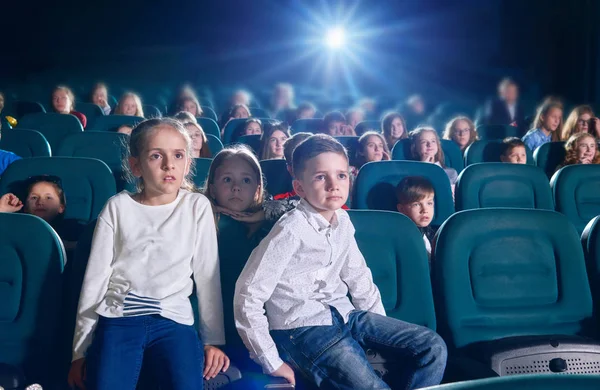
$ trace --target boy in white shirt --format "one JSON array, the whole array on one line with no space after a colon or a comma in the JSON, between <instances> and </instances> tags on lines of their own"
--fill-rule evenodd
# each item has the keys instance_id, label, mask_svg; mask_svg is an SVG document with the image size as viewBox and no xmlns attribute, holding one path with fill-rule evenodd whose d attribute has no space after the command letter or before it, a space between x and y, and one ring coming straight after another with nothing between
<instances>
[{"instance_id":1,"label":"boy in white shirt","mask_svg":"<svg viewBox=\"0 0 600 390\"><path fill-rule=\"evenodd\" d=\"M302 142L293 152L294 189L302 199L296 209L289 212L280 219L269 234L253 252L237 282L234 303L236 326L252 358L270 375L284 378L295 385L295 371L300 373L316 386L343 389L389 389L388 385L376 374L368 362L363 348L369 348L406 359L403 388L417 388L439 384L444 371L447 352L443 340L434 332L426 328L386 317L380 295L354 237L354 228L347 213L340 208L346 203L349 190L348 157L342 145L328 135L315 135Z\"/></svg>"}]
</instances>

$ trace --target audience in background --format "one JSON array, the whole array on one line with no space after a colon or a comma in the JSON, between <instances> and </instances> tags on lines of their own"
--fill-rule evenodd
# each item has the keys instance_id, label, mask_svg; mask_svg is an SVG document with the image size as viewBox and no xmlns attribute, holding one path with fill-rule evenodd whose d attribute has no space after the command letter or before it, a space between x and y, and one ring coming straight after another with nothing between
<instances>
[{"instance_id":1,"label":"audience in background","mask_svg":"<svg viewBox=\"0 0 600 390\"><path fill-rule=\"evenodd\" d=\"M194 123L198 123L196 117L189 112L187 111L180 111L173 116L174 119L176 119L185 125L185 124L190 122Z\"/></svg>"},{"instance_id":2,"label":"audience in background","mask_svg":"<svg viewBox=\"0 0 600 390\"><path fill-rule=\"evenodd\" d=\"M562 141L566 141L574 134L583 132L592 134L596 137L600 137L600 120L595 117L592 107L588 105L581 105L574 108L566 119L562 129L560 138Z\"/></svg>"},{"instance_id":3,"label":"audience in background","mask_svg":"<svg viewBox=\"0 0 600 390\"><path fill-rule=\"evenodd\" d=\"M237 89L232 95L230 101L230 106L240 105L244 105L248 107L251 105L251 94L247 91L243 89Z\"/></svg>"},{"instance_id":4,"label":"audience in background","mask_svg":"<svg viewBox=\"0 0 600 390\"><path fill-rule=\"evenodd\" d=\"M222 132L231 119L242 119L249 118L251 115L250 109L244 105L239 104L231 107L227 113L222 118L222 122L221 126Z\"/></svg>"},{"instance_id":5,"label":"audience in background","mask_svg":"<svg viewBox=\"0 0 600 390\"><path fill-rule=\"evenodd\" d=\"M348 126L354 130L356 130L356 125L366 119L366 115L364 110L361 108L355 107L353 108L352 108L347 111L345 116L346 120Z\"/></svg>"},{"instance_id":6,"label":"audience in background","mask_svg":"<svg viewBox=\"0 0 600 390\"><path fill-rule=\"evenodd\" d=\"M195 117L200 117L203 115L203 111L198 100L195 96L181 96L178 100L175 106L175 111L179 112L183 111L188 112Z\"/></svg>"},{"instance_id":7,"label":"audience in background","mask_svg":"<svg viewBox=\"0 0 600 390\"><path fill-rule=\"evenodd\" d=\"M596 138L591 134L584 132L580 132L572 135L566 143L565 146L566 153L565 158L561 167L576 164L600 164L600 154L598 150L598 143Z\"/></svg>"},{"instance_id":8,"label":"audience in background","mask_svg":"<svg viewBox=\"0 0 600 390\"><path fill-rule=\"evenodd\" d=\"M109 104L108 99L108 90L106 84L102 83L97 83L92 90L91 97L91 102L97 105L101 108L105 115L109 115L112 109Z\"/></svg>"},{"instance_id":9,"label":"audience in background","mask_svg":"<svg viewBox=\"0 0 600 390\"><path fill-rule=\"evenodd\" d=\"M271 100L271 106L270 106L272 118L284 116L286 111L295 109L294 98L294 90L292 85L288 83L279 83L275 85L275 86Z\"/></svg>"},{"instance_id":10,"label":"audience in background","mask_svg":"<svg viewBox=\"0 0 600 390\"><path fill-rule=\"evenodd\" d=\"M188 122L184 124L184 126L188 133L190 137L192 142L191 151L191 157L196 158L213 158L212 153L208 144L207 137L201 126L197 123L193 122Z\"/></svg>"},{"instance_id":11,"label":"audience in background","mask_svg":"<svg viewBox=\"0 0 600 390\"><path fill-rule=\"evenodd\" d=\"M427 118L427 113L425 103L421 95L416 94L408 97L405 103L401 106L400 111L402 113L408 129L413 129L425 123Z\"/></svg>"},{"instance_id":12,"label":"audience in background","mask_svg":"<svg viewBox=\"0 0 600 390\"><path fill-rule=\"evenodd\" d=\"M125 92L122 96L114 110L114 115L126 115L131 116L144 117L144 114L140 97L136 94L132 92Z\"/></svg>"},{"instance_id":13,"label":"audience in background","mask_svg":"<svg viewBox=\"0 0 600 390\"><path fill-rule=\"evenodd\" d=\"M231 142L234 143L238 141L240 137L247 135L262 135L262 123L260 119L254 118L248 118L242 126L238 126L231 139Z\"/></svg>"},{"instance_id":14,"label":"audience in background","mask_svg":"<svg viewBox=\"0 0 600 390\"><path fill-rule=\"evenodd\" d=\"M449 179L453 193L458 176L457 172L454 168L446 167L444 154L438 134L432 127L420 127L410 132L409 136L411 140L411 152L413 160L435 164L444 169Z\"/></svg>"},{"instance_id":15,"label":"audience in background","mask_svg":"<svg viewBox=\"0 0 600 390\"><path fill-rule=\"evenodd\" d=\"M284 159L284 143L290 136L288 128L283 122L274 122L272 123L265 123L260 142L260 149L259 156L261 160L274 159Z\"/></svg>"},{"instance_id":16,"label":"audience in background","mask_svg":"<svg viewBox=\"0 0 600 390\"><path fill-rule=\"evenodd\" d=\"M408 132L403 116L396 112L392 112L385 115L382 121L382 132L386 141L389 150L393 150L394 146L398 140L408 138Z\"/></svg>"},{"instance_id":17,"label":"audience in background","mask_svg":"<svg viewBox=\"0 0 600 390\"><path fill-rule=\"evenodd\" d=\"M296 112L296 120L301 119L312 119L315 117L316 113L316 108L312 103L308 102L303 102L297 107Z\"/></svg>"},{"instance_id":18,"label":"audience in background","mask_svg":"<svg viewBox=\"0 0 600 390\"><path fill-rule=\"evenodd\" d=\"M483 121L487 124L496 124L509 125L517 127L523 127L525 115L522 107L518 100L519 96L519 88L515 81L509 78L505 78L498 84L498 97L487 102L484 109L484 114Z\"/></svg>"},{"instance_id":19,"label":"audience in background","mask_svg":"<svg viewBox=\"0 0 600 390\"><path fill-rule=\"evenodd\" d=\"M350 167L351 180L353 181L358 174L358 172L363 165L369 162L374 162L390 160L391 158L390 153L385 140L382 134L374 131L367 131L359 138L356 152L355 165Z\"/></svg>"},{"instance_id":20,"label":"audience in background","mask_svg":"<svg viewBox=\"0 0 600 390\"><path fill-rule=\"evenodd\" d=\"M18 156L12 152L0 149L0 178L4 172L8 167L11 164L15 161L20 159L22 158ZM0 140L2 136L2 124L0 121Z\"/></svg>"},{"instance_id":21,"label":"audience in background","mask_svg":"<svg viewBox=\"0 0 600 390\"><path fill-rule=\"evenodd\" d=\"M83 128L85 128L87 124L87 119L85 115L81 113L74 110L75 97L71 89L65 86L58 86L53 90L52 97L52 105L54 112L61 114L70 114L75 116L80 122Z\"/></svg>"},{"instance_id":22,"label":"audience in background","mask_svg":"<svg viewBox=\"0 0 600 390\"><path fill-rule=\"evenodd\" d=\"M323 119L323 127L321 130L322 133L327 134L331 136L338 136L355 135L354 130L347 125L345 116L341 112L337 111L333 111L328 113L327 113Z\"/></svg>"},{"instance_id":23,"label":"audience in background","mask_svg":"<svg viewBox=\"0 0 600 390\"><path fill-rule=\"evenodd\" d=\"M443 134L443 139L450 140L456 143L464 154L465 149L478 139L477 133L473 122L468 118L464 116L459 116L447 123L445 130Z\"/></svg>"},{"instance_id":24,"label":"audience in background","mask_svg":"<svg viewBox=\"0 0 600 390\"><path fill-rule=\"evenodd\" d=\"M501 161L506 163L523 164L527 164L527 157L526 146L524 142L520 139L516 137L508 137L503 140L503 146L500 158Z\"/></svg>"},{"instance_id":25,"label":"audience in background","mask_svg":"<svg viewBox=\"0 0 600 390\"><path fill-rule=\"evenodd\" d=\"M535 151L535 149L545 143L559 140L561 129L563 112L563 108L561 104L553 102L546 102L539 107L532 127L522 139L525 144L530 150Z\"/></svg>"}]
</instances>

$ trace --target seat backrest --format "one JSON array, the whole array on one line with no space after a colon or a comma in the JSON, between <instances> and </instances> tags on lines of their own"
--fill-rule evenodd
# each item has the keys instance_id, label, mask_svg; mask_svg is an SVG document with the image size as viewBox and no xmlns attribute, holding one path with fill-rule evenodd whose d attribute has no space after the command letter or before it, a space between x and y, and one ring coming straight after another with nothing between
<instances>
[{"instance_id":1,"label":"seat backrest","mask_svg":"<svg viewBox=\"0 0 600 390\"><path fill-rule=\"evenodd\" d=\"M443 169L434 164L411 161L395 161L370 162L362 166L354 183L352 203L352 209L363 209L397 211L395 189L402 178L409 176L422 176L431 181L435 192L435 201L434 218L431 225L438 226L455 211L450 184L448 177Z\"/></svg>"},{"instance_id":2,"label":"seat backrest","mask_svg":"<svg viewBox=\"0 0 600 390\"><path fill-rule=\"evenodd\" d=\"M555 212L545 210L492 208L461 211L450 217L441 227L437 233L432 256L432 276L439 332L450 347L460 348L478 342L495 340L506 337L560 334L565 335L585 334L585 326L592 317L592 300L586 273L585 264L578 233L565 216Z\"/></svg>"},{"instance_id":3,"label":"seat backrest","mask_svg":"<svg viewBox=\"0 0 600 390\"><path fill-rule=\"evenodd\" d=\"M596 309L600 308L600 216L597 216L588 223L583 232L581 240L586 260L588 275Z\"/></svg>"},{"instance_id":4,"label":"seat backrest","mask_svg":"<svg viewBox=\"0 0 600 390\"><path fill-rule=\"evenodd\" d=\"M294 134L301 132L317 133L322 129L323 125L323 118L314 118L312 119L299 119L294 122L291 127L291 133Z\"/></svg>"},{"instance_id":5,"label":"seat backrest","mask_svg":"<svg viewBox=\"0 0 600 390\"><path fill-rule=\"evenodd\" d=\"M35 216L19 213L0 213L0 277L1 281L0 296L0 361L6 363L22 367L29 381L43 380L44 371L56 368L56 334L60 331L59 326L62 310L62 277L63 265L66 260L63 244L54 230L43 220Z\"/></svg>"},{"instance_id":6,"label":"seat backrest","mask_svg":"<svg viewBox=\"0 0 600 390\"><path fill-rule=\"evenodd\" d=\"M260 150L260 141L261 135L244 135L246 136L242 136L238 139L237 143L243 144L249 146L254 152L258 157Z\"/></svg>"},{"instance_id":7,"label":"seat backrest","mask_svg":"<svg viewBox=\"0 0 600 390\"><path fill-rule=\"evenodd\" d=\"M203 117L211 119L215 121L216 122L218 121L218 117L216 113L212 107L203 105L201 107L203 113Z\"/></svg>"},{"instance_id":8,"label":"seat backrest","mask_svg":"<svg viewBox=\"0 0 600 390\"><path fill-rule=\"evenodd\" d=\"M446 140L441 140L441 146L444 153L445 161L445 165L450 168L454 168L459 174L464 168L464 159L459 147L452 141ZM392 160L412 160L410 148L411 146L411 140L407 138L397 141L392 150Z\"/></svg>"},{"instance_id":9,"label":"seat backrest","mask_svg":"<svg viewBox=\"0 0 600 390\"><path fill-rule=\"evenodd\" d=\"M348 210L349 215L356 230L355 237L359 247L373 275L374 282L379 288L387 315L394 318L428 327L435 330L435 314L430 279L428 259L422 235L416 226L410 219L399 213L395 212L367 210Z\"/></svg>"},{"instance_id":10,"label":"seat backrest","mask_svg":"<svg viewBox=\"0 0 600 390\"><path fill-rule=\"evenodd\" d=\"M350 165L356 166L356 155L358 146L358 142L359 136L336 136L335 139L339 142L345 147L348 154Z\"/></svg>"},{"instance_id":11,"label":"seat backrest","mask_svg":"<svg viewBox=\"0 0 600 390\"><path fill-rule=\"evenodd\" d=\"M76 102L75 106L75 110L85 115L87 119L87 128L91 128L94 124L97 117L105 116L104 112L101 107L93 103Z\"/></svg>"},{"instance_id":12,"label":"seat backrest","mask_svg":"<svg viewBox=\"0 0 600 390\"><path fill-rule=\"evenodd\" d=\"M19 119L29 114L40 113L47 113L44 107L41 103L33 101L15 101L13 104L13 111L16 118Z\"/></svg>"},{"instance_id":13,"label":"seat backrest","mask_svg":"<svg viewBox=\"0 0 600 390\"><path fill-rule=\"evenodd\" d=\"M213 159L211 158L194 158L195 162L194 175L192 179L194 184L198 189L203 188L208 175L209 170Z\"/></svg>"},{"instance_id":14,"label":"seat backrest","mask_svg":"<svg viewBox=\"0 0 600 390\"><path fill-rule=\"evenodd\" d=\"M208 146L209 146L212 156L213 157L219 152L223 149L223 145L220 139L215 136L211 134L206 134Z\"/></svg>"},{"instance_id":15,"label":"seat backrest","mask_svg":"<svg viewBox=\"0 0 600 390\"><path fill-rule=\"evenodd\" d=\"M572 165L564 167L554 174L550 182L553 193L557 211L567 216L575 226L580 234L589 221L600 214L600 165L592 164L580 165Z\"/></svg>"},{"instance_id":16,"label":"seat backrest","mask_svg":"<svg viewBox=\"0 0 600 390\"><path fill-rule=\"evenodd\" d=\"M470 209L496 207L503 207L526 208L554 210L554 203L549 183L543 171L535 166L520 164L498 163L477 163L469 166L459 175L455 190L455 206L457 211Z\"/></svg>"},{"instance_id":17,"label":"seat backrest","mask_svg":"<svg viewBox=\"0 0 600 390\"><path fill-rule=\"evenodd\" d=\"M271 118L271 117L270 113L266 110L261 108L255 107L250 107L249 109L251 113L251 117L256 118Z\"/></svg>"},{"instance_id":18,"label":"seat backrest","mask_svg":"<svg viewBox=\"0 0 600 390\"><path fill-rule=\"evenodd\" d=\"M0 149L10 151L23 158L36 157L51 157L51 149L45 137L40 132L33 130L28 130L19 128L17 129L7 130L2 132L2 136L0 140Z\"/></svg>"},{"instance_id":19,"label":"seat backrest","mask_svg":"<svg viewBox=\"0 0 600 390\"><path fill-rule=\"evenodd\" d=\"M112 132L116 132L120 126L126 125L132 127L145 120L144 118L135 116L119 115L109 115L105 116L99 117L94 121L92 128L88 126L87 131L97 131Z\"/></svg>"},{"instance_id":20,"label":"seat backrest","mask_svg":"<svg viewBox=\"0 0 600 390\"><path fill-rule=\"evenodd\" d=\"M480 140L501 140L508 137L520 137L521 135L518 127L508 125L492 124L482 124L478 126L477 125L476 130Z\"/></svg>"},{"instance_id":21,"label":"seat backrest","mask_svg":"<svg viewBox=\"0 0 600 390\"><path fill-rule=\"evenodd\" d=\"M198 117L196 119L198 123L202 128L206 135L210 134L220 139L221 135L219 127L216 121L210 118L206 117Z\"/></svg>"},{"instance_id":22,"label":"seat backrest","mask_svg":"<svg viewBox=\"0 0 600 390\"><path fill-rule=\"evenodd\" d=\"M532 374L522 375L513 375L475 380L470 380L459 382L428 387L429 390L514 390L518 389L537 390L561 390L565 389L574 390L592 390L600 387L600 377L597 375L569 375L543 374Z\"/></svg>"},{"instance_id":23,"label":"seat backrest","mask_svg":"<svg viewBox=\"0 0 600 390\"><path fill-rule=\"evenodd\" d=\"M158 118L162 117L162 113L161 112L156 106L147 104L143 104L142 107L145 118Z\"/></svg>"},{"instance_id":24,"label":"seat backrest","mask_svg":"<svg viewBox=\"0 0 600 390\"><path fill-rule=\"evenodd\" d=\"M556 171L559 165L563 163L566 155L565 142L549 142L538 147L533 153L536 165L544 170L548 178L552 177Z\"/></svg>"},{"instance_id":25,"label":"seat backrest","mask_svg":"<svg viewBox=\"0 0 600 390\"><path fill-rule=\"evenodd\" d=\"M51 175L60 177L67 200L65 218L83 221L90 221L96 218L108 199L116 194L116 184L111 170L105 163L97 159L73 157L37 157L28 159L17 160L8 167L0 180L0 195L9 192L21 193L23 190L22 186L24 181L33 176L42 175Z\"/></svg>"},{"instance_id":26,"label":"seat backrest","mask_svg":"<svg viewBox=\"0 0 600 390\"><path fill-rule=\"evenodd\" d=\"M478 140L467 147L464 157L465 162L465 166L477 163L490 162L501 162L501 158L504 148L503 140ZM525 147L527 158L527 165L535 165L535 162L532 151L526 146Z\"/></svg>"},{"instance_id":27,"label":"seat backrest","mask_svg":"<svg viewBox=\"0 0 600 390\"><path fill-rule=\"evenodd\" d=\"M18 127L16 128L30 129L38 131L43 134L53 151L56 150L64 138L73 133L83 132L83 128L80 122L75 116L55 113L35 113L24 116L18 123Z\"/></svg>"},{"instance_id":28,"label":"seat backrest","mask_svg":"<svg viewBox=\"0 0 600 390\"><path fill-rule=\"evenodd\" d=\"M262 171L265 182L265 188L269 195L276 195L293 191L292 180L293 180L287 169L286 161L283 159L272 159L268 160L264 160L260 161Z\"/></svg>"},{"instance_id":29,"label":"seat backrest","mask_svg":"<svg viewBox=\"0 0 600 390\"><path fill-rule=\"evenodd\" d=\"M225 127L223 134L223 144L228 145L232 143L234 135L242 128L248 119L246 118L241 118L237 119L233 119L228 122ZM256 118L260 120L263 126L268 123L273 119L261 117L263 118Z\"/></svg>"},{"instance_id":30,"label":"seat backrest","mask_svg":"<svg viewBox=\"0 0 600 390\"><path fill-rule=\"evenodd\" d=\"M126 153L129 135L113 132L85 132L76 134L69 136L63 140L55 155L67 157L81 157L94 158L102 161L108 165L114 175L117 187L117 191L121 191L127 187L127 181L123 174L123 160Z\"/></svg>"},{"instance_id":31,"label":"seat backrest","mask_svg":"<svg viewBox=\"0 0 600 390\"><path fill-rule=\"evenodd\" d=\"M381 121L375 120L366 120L357 124L355 128L355 132L357 136L360 136L366 132L369 131L381 132Z\"/></svg>"}]
</instances>

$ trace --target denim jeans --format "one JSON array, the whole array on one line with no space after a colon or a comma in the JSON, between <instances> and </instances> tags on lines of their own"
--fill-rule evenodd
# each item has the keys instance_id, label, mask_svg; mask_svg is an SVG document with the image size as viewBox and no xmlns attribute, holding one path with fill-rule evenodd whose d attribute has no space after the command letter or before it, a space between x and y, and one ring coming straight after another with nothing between
<instances>
[{"instance_id":1,"label":"denim jeans","mask_svg":"<svg viewBox=\"0 0 600 390\"><path fill-rule=\"evenodd\" d=\"M332 308L333 325L329 326L316 326L302 327L290 330L272 330L271 334L282 358L294 369L320 388L339 389L386 389L390 388L374 371L368 361L364 349L369 348L377 351L383 356L401 360L403 369L397 376L402 378L399 389L414 389L440 384L446 364L447 352L445 344L439 335L427 328L369 312L356 310L350 313L348 323L344 324L344 320L338 312Z\"/></svg>"},{"instance_id":2,"label":"denim jeans","mask_svg":"<svg viewBox=\"0 0 600 390\"><path fill-rule=\"evenodd\" d=\"M86 384L88 390L135 390L143 360L148 366L160 387L164 389L203 389L203 376L204 352L197 330L192 326L183 325L157 315L114 318L100 317L94 333L94 337L86 358Z\"/></svg>"}]
</instances>

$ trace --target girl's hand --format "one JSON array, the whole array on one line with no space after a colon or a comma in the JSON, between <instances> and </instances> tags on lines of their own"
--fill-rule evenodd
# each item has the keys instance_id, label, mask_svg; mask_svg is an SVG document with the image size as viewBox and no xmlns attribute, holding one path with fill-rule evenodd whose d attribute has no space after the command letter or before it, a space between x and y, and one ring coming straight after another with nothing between
<instances>
[{"instance_id":1,"label":"girl's hand","mask_svg":"<svg viewBox=\"0 0 600 390\"><path fill-rule=\"evenodd\" d=\"M261 222L265 220L265 214L263 208L254 213L233 211L222 207L217 206L215 209L216 211L226 215L238 221L248 223L254 223Z\"/></svg>"},{"instance_id":2,"label":"girl's hand","mask_svg":"<svg viewBox=\"0 0 600 390\"><path fill-rule=\"evenodd\" d=\"M11 213L19 211L23 206L23 204L18 197L11 193L8 193L0 197L0 212L7 212Z\"/></svg>"},{"instance_id":3,"label":"girl's hand","mask_svg":"<svg viewBox=\"0 0 600 390\"><path fill-rule=\"evenodd\" d=\"M85 376L85 358L81 358L72 362L70 370L68 376L68 385L72 388L76 388L80 389L85 390L85 384L84 386Z\"/></svg>"},{"instance_id":4,"label":"girl's hand","mask_svg":"<svg viewBox=\"0 0 600 390\"><path fill-rule=\"evenodd\" d=\"M209 380L217 376L221 372L226 372L230 365L230 361L226 354L218 348L207 344L204 348L205 358L205 364L203 374L204 379Z\"/></svg>"},{"instance_id":5,"label":"girl's hand","mask_svg":"<svg viewBox=\"0 0 600 390\"><path fill-rule=\"evenodd\" d=\"M432 163L436 162L434 160L434 156L427 155L423 155L421 158L422 163L423 162Z\"/></svg>"}]
</instances>

